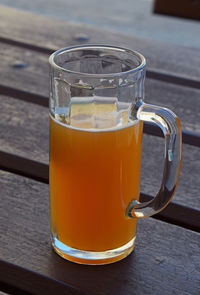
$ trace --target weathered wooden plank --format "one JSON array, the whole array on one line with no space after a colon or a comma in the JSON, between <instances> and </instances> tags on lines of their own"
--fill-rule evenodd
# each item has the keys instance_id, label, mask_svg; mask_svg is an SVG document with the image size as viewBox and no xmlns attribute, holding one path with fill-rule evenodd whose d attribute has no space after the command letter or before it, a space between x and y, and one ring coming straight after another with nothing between
<instances>
[{"instance_id":1,"label":"weathered wooden plank","mask_svg":"<svg viewBox=\"0 0 200 295\"><path fill-rule=\"evenodd\" d=\"M21 90L14 88L0 85L0 94L19 99L28 102L32 102L39 105L48 107L48 97L37 94L34 94L27 91ZM190 145L200 147L200 134L199 132L191 131L184 129L182 129L182 142ZM143 131L147 134L161 137L163 136L162 131L158 127L151 123L145 122Z\"/></svg>"},{"instance_id":2,"label":"weathered wooden plank","mask_svg":"<svg viewBox=\"0 0 200 295\"><path fill-rule=\"evenodd\" d=\"M183 128L190 131L192 130L200 133L200 125L198 121L200 120L200 115L197 111L200 107L200 98L199 100L200 91L199 90L186 87L179 86L168 83L163 82L150 79L146 79L146 89L145 102L158 105L169 108L176 113L179 117L181 121L182 127Z\"/></svg>"},{"instance_id":3,"label":"weathered wooden plank","mask_svg":"<svg viewBox=\"0 0 200 295\"><path fill-rule=\"evenodd\" d=\"M189 77L177 75L172 74L171 72L167 72L160 69L161 68L157 69L149 68L147 65L147 77L175 84L180 85L191 87L199 89L200 87L200 81L198 78L189 76ZM30 44L20 41L15 40L0 36L0 42L10 45L12 45L20 47L25 49L29 49L40 53L46 53L50 55L55 49L54 50L52 49L36 45Z\"/></svg>"},{"instance_id":4,"label":"weathered wooden plank","mask_svg":"<svg viewBox=\"0 0 200 295\"><path fill-rule=\"evenodd\" d=\"M19 156L4 152L0 151L0 169L33 179L45 183L49 184L49 166L46 164L40 163L36 161L25 158ZM195 209L171 202L164 210L157 214L152 217L166 222L173 224L198 232L200 232L200 222L199 224L200 216L200 210ZM146 194L142 193L140 195L140 201L143 202L150 201L153 197Z\"/></svg>"},{"instance_id":5,"label":"weathered wooden plank","mask_svg":"<svg viewBox=\"0 0 200 295\"><path fill-rule=\"evenodd\" d=\"M104 43L111 44L131 48L139 51L145 55L147 59L150 68L159 70L164 74L178 74L180 77L195 81L199 81L198 76L199 78L200 71L199 67L200 53L198 49L179 46L153 40L149 40L122 34L117 32L101 30L101 29L71 22L60 21L42 16L31 14L27 12L18 10L1 5L0 12L1 21L0 26L0 37L2 41L11 44L10 39L15 40L11 43L24 47L31 48L38 51L50 53L49 49L53 50L75 44L81 43L79 36L83 34L88 36L88 43Z\"/></svg>"},{"instance_id":6,"label":"weathered wooden plank","mask_svg":"<svg viewBox=\"0 0 200 295\"><path fill-rule=\"evenodd\" d=\"M0 131L0 142L1 150L16 155L47 164L48 162L48 147L49 143L48 134L48 109L39 105L28 103L11 98L0 96L1 110L2 112L0 122L1 126ZM194 175L198 175L200 167L199 156L199 148L187 145L183 145L183 157L179 184L174 198L174 202L185 205L192 208L200 208L199 200L197 197L199 194L199 182L198 177L194 177ZM141 170L141 192L154 196L158 190L161 183L163 160L164 139L144 134L143 139L142 172Z\"/></svg>"},{"instance_id":7,"label":"weathered wooden plank","mask_svg":"<svg viewBox=\"0 0 200 295\"><path fill-rule=\"evenodd\" d=\"M31 102L36 104L39 105L48 107L48 97L37 94L34 94L27 91L21 90L18 89L0 85L0 94L19 99L27 102ZM200 133L194 132L196 131L191 131L184 129L182 129L182 142L190 145L200 147ZM144 130L143 128L144 133L155 136L163 137L162 131L158 127L151 123L145 122L144 125Z\"/></svg>"},{"instance_id":8,"label":"weathered wooden plank","mask_svg":"<svg viewBox=\"0 0 200 295\"><path fill-rule=\"evenodd\" d=\"M159 220L164 221L168 223L177 225L197 232L200 233L200 222L199 224L200 216L200 210L187 207L180 204L181 203L177 204L172 201L168 205L165 209L153 216L151 217ZM140 195L140 202L144 202L152 200L153 197L142 193Z\"/></svg>"},{"instance_id":9,"label":"weathered wooden plank","mask_svg":"<svg viewBox=\"0 0 200 295\"><path fill-rule=\"evenodd\" d=\"M30 50L26 50L13 46L9 46L1 43L0 49L0 53L3 57L0 61L1 72L0 93L5 93L5 87L8 87L7 94L13 95L12 87L19 91L18 92L20 98L20 91L24 91L31 92L30 99L27 95L27 100L36 100L36 102L44 105L48 102L43 101L44 96L48 97L49 89L49 77L48 56L45 54L38 54ZM184 129L192 131L200 132L200 115L198 111L200 107L200 90L193 88L180 86L152 79L146 78L146 101L152 103L168 107L175 111L180 118ZM24 67L16 67L17 63L24 64ZM25 99L25 94L21 93L22 98Z\"/></svg>"},{"instance_id":10,"label":"weathered wooden plank","mask_svg":"<svg viewBox=\"0 0 200 295\"><path fill-rule=\"evenodd\" d=\"M34 294L54 294L58 285L66 284L76 287L80 290L93 294L103 294L107 295L116 293L119 294L145 294L152 295L161 294L165 295L178 294L188 295L194 294L198 294L199 288L199 247L200 235L190 231L152 219L146 219L139 222L137 240L135 252L121 262L105 266L84 266L78 265L65 261L56 255L51 249L49 237L48 202L48 186L29 179L5 172L1 172L1 191L3 196L2 201L1 225L0 229L1 239L1 258L8 263L15 264L16 266L14 271L15 275L12 275L12 267L7 267L7 271L2 272L1 280L30 292L34 286ZM41 279L37 285L33 277L30 271L37 272ZM26 269L26 278L24 281L23 272L18 267Z\"/></svg>"},{"instance_id":11,"label":"weathered wooden plank","mask_svg":"<svg viewBox=\"0 0 200 295\"><path fill-rule=\"evenodd\" d=\"M48 59L48 55L34 52L34 51L22 49L15 46L10 46L6 44L0 43L0 53L2 57L0 62L1 70L0 74L1 78L0 85L8 86L12 88L16 88L20 90L25 90L29 92L38 94L48 96L49 86L48 80L49 74Z\"/></svg>"},{"instance_id":12,"label":"weathered wooden plank","mask_svg":"<svg viewBox=\"0 0 200 295\"><path fill-rule=\"evenodd\" d=\"M2 150L15 154L19 155L44 163L48 163L48 148L49 126L48 109L44 107L35 104L29 103L23 101L19 101L10 97L2 96L0 99L0 103L2 107L2 115L0 119L1 124L0 133L0 145Z\"/></svg>"},{"instance_id":13,"label":"weathered wooden plank","mask_svg":"<svg viewBox=\"0 0 200 295\"><path fill-rule=\"evenodd\" d=\"M62 282L58 281L53 278L46 277L42 274L35 272L30 269L26 269L13 264L1 259L0 270L2 275L4 273L3 278L1 275L0 284L0 288L5 291L9 294L20 295L25 295L48 294L54 294L79 295L91 295L91 293L85 292L67 283ZM8 294L6 293L0 292L0 295Z\"/></svg>"}]
</instances>

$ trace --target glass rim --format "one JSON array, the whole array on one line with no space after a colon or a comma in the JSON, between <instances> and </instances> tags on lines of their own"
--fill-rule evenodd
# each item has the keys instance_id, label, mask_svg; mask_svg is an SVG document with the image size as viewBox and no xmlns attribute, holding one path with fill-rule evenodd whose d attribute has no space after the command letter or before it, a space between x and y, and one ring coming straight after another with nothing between
<instances>
[{"instance_id":1,"label":"glass rim","mask_svg":"<svg viewBox=\"0 0 200 295\"><path fill-rule=\"evenodd\" d=\"M76 75L88 77L94 77L98 78L105 77L111 77L109 76L115 77L119 77L121 76L135 73L145 68L146 64L146 60L144 56L140 53L137 51L130 49L122 47L109 45L93 44L84 44L82 45L77 45L64 48L58 50L52 53L49 58L49 63L52 67L56 69L72 75ZM66 69L61 66L58 65L55 61L55 57L64 52L70 52L82 49L92 49L90 48L103 49L112 49L121 52L126 52L133 55L138 57L140 62L140 64L134 68L131 69L127 71L121 72L110 73L98 74L89 73L74 71Z\"/></svg>"}]
</instances>

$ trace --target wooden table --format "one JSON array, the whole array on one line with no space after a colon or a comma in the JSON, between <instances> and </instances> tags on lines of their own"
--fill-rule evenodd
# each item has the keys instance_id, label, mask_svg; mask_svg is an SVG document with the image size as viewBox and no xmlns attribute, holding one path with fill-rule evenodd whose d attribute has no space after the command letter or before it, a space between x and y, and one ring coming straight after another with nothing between
<instances>
[{"instance_id":1,"label":"wooden table","mask_svg":"<svg viewBox=\"0 0 200 295\"><path fill-rule=\"evenodd\" d=\"M1 291L11 294L118 294L187 295L200 294L200 200L199 190L200 158L199 154L200 140L200 53L199 49L187 48L123 35L72 23L63 22L0 6L0 57L1 145L0 157L1 195L0 232L1 236L0 249L1 258L0 271ZM152 218L139 221L136 247L134 253L120 262L104 266L88 266L78 265L61 259L51 248L49 235L48 196L48 70L48 56L53 50L79 43L107 43L131 48L139 51L145 55L147 59L146 102L165 106L175 111L181 120L183 129L183 158L179 186L172 202L164 211ZM164 141L159 131L150 125L145 125L144 130L142 171L141 182L141 200L147 200L154 196L160 185L163 162L162 158Z\"/></svg>"}]
</instances>

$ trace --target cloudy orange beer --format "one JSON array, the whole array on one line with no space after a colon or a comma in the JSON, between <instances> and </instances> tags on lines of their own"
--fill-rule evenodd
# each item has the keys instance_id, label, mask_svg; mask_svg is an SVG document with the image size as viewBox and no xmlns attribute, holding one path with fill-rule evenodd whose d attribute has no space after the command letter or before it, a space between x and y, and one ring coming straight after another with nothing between
<instances>
[{"instance_id":1,"label":"cloudy orange beer","mask_svg":"<svg viewBox=\"0 0 200 295\"><path fill-rule=\"evenodd\" d=\"M113 128L103 129L83 129L67 125L62 123L50 116L50 203L51 225L52 235L69 247L86 251L104 251L117 248L123 246L135 237L136 233L136 219L126 217L125 212L126 208L131 199L139 199L140 170L141 162L142 126L142 122L136 122L136 124L128 124Z\"/></svg>"}]
</instances>

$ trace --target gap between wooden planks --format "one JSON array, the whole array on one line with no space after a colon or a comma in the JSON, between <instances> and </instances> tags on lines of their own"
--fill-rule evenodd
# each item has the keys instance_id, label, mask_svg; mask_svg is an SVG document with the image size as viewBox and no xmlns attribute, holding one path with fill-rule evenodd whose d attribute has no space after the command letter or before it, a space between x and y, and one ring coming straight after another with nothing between
<instances>
[{"instance_id":1,"label":"gap between wooden planks","mask_svg":"<svg viewBox=\"0 0 200 295\"><path fill-rule=\"evenodd\" d=\"M13 173L27 177L47 184L49 183L49 165L42 163L22 157L14 155L4 152L0 151L0 169ZM197 210L177 204L171 202L164 210L152 217L172 224L174 224L200 233L200 224L199 222L200 218L200 214L199 210ZM142 202L146 201L150 201L153 197L146 194L141 193L140 198Z\"/></svg>"}]
</instances>

